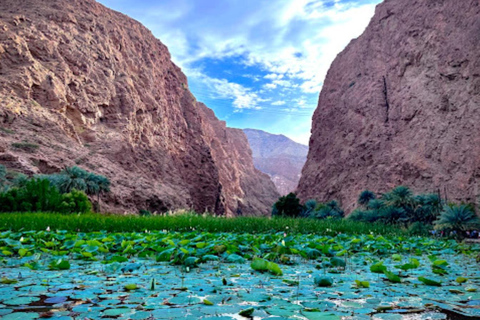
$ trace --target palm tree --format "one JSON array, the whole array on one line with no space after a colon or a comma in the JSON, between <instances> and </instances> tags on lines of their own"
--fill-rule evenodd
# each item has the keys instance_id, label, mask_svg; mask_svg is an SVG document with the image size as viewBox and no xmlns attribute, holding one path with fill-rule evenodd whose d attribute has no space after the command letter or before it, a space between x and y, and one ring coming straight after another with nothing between
<instances>
[{"instance_id":1,"label":"palm tree","mask_svg":"<svg viewBox=\"0 0 480 320\"><path fill-rule=\"evenodd\" d=\"M365 190L361 192L358 199L358 203L363 206L366 207L367 207L370 201L376 199L376 197L375 193L369 190Z\"/></svg>"},{"instance_id":2,"label":"palm tree","mask_svg":"<svg viewBox=\"0 0 480 320\"><path fill-rule=\"evenodd\" d=\"M308 200L307 200L304 205L303 208L301 215L301 216L306 217L310 217L315 211L315 209L317 205L317 201L312 199Z\"/></svg>"},{"instance_id":3,"label":"palm tree","mask_svg":"<svg viewBox=\"0 0 480 320\"><path fill-rule=\"evenodd\" d=\"M422 222L428 224L432 224L438 217L442 209L442 200L438 194L427 194L423 195L419 195L415 197L415 201L417 205L415 212L415 221Z\"/></svg>"},{"instance_id":4,"label":"palm tree","mask_svg":"<svg viewBox=\"0 0 480 320\"><path fill-rule=\"evenodd\" d=\"M461 205L446 205L440 215L439 219L435 223L435 229L439 230L454 231L459 234L465 231L472 229L478 228L480 225L480 220L473 210L468 206L463 204Z\"/></svg>"}]
</instances>

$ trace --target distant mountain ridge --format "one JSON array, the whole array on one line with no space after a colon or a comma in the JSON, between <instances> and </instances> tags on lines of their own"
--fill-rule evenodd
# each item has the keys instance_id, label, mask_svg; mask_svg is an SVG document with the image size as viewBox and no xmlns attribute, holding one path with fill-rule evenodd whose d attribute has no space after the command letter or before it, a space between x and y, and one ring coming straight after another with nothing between
<instances>
[{"instance_id":1,"label":"distant mountain ridge","mask_svg":"<svg viewBox=\"0 0 480 320\"><path fill-rule=\"evenodd\" d=\"M300 177L301 171L305 163L308 152L308 146L297 143L283 135L272 134L261 130L251 129L243 129L246 134L253 153L254 164L257 169L269 175L277 188L280 194L284 195L295 190L297 186Z\"/></svg>"}]
</instances>

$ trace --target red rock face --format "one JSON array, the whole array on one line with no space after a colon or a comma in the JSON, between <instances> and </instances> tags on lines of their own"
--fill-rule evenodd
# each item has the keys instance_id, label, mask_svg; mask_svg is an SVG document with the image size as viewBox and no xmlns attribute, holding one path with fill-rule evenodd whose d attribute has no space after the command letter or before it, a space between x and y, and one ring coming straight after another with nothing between
<instances>
[{"instance_id":1,"label":"red rock face","mask_svg":"<svg viewBox=\"0 0 480 320\"><path fill-rule=\"evenodd\" d=\"M327 75L314 116L308 159L303 171L298 190L302 199L314 198L319 200L340 199L347 211L352 210L360 192L365 189L383 192L397 185L411 186L417 192L440 192L450 200L477 202L479 197L480 155L480 2L476 0L451 1L445 0L388 0L378 6L374 17L363 35L352 42L334 61Z\"/></svg>"},{"instance_id":2,"label":"red rock face","mask_svg":"<svg viewBox=\"0 0 480 320\"><path fill-rule=\"evenodd\" d=\"M247 137L243 131L239 129L228 128L224 121L219 121L212 110L206 107L204 104L198 103L200 109L204 120L202 124L205 140L212 150L212 156L219 171L219 180L222 187L222 194L221 203L226 209L227 216L252 215L262 215L269 214L271 206L280 196L277 192L273 183L267 175L261 172L254 167L251 149Z\"/></svg>"},{"instance_id":3,"label":"red rock face","mask_svg":"<svg viewBox=\"0 0 480 320\"><path fill-rule=\"evenodd\" d=\"M239 201L257 201L240 192L234 204L223 190L234 189L244 190L235 184L241 182L221 178L224 174L221 161L212 156L216 151L203 133L207 131L203 111L189 91L186 76L172 62L167 48L139 23L121 14L108 9L92 0L6 0L0 3L0 162L8 167L32 174L56 172L65 166L77 165L107 176L112 180L112 193L104 198L107 210L117 212L145 209L153 211L186 208L223 214L233 214ZM266 214L271 204L241 211L245 214ZM273 201L276 195L273 186L268 195L261 203ZM215 126L221 122L212 119L210 125ZM241 140L238 145L250 149ZM247 157L242 161L254 163Z\"/></svg>"}]
</instances>

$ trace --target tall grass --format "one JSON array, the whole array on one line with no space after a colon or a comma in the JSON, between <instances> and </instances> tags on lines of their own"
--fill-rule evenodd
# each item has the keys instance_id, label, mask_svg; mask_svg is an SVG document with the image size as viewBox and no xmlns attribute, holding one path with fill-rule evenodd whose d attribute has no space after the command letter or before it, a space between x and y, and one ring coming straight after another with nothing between
<instances>
[{"instance_id":1,"label":"tall grass","mask_svg":"<svg viewBox=\"0 0 480 320\"><path fill-rule=\"evenodd\" d=\"M119 232L142 232L146 230L193 231L247 233L262 233L275 232L329 234L345 233L350 234L366 234L370 233L395 236L402 235L409 235L408 230L395 226L389 226L382 224L363 223L342 219L337 220L331 219L317 220L309 219L251 217L242 217L230 218L203 216L192 214L188 214L172 216L154 216L148 217L92 214L72 215L41 213L7 213L0 215L0 230L44 230L48 227L52 230L62 230L82 232L100 231Z\"/></svg>"}]
</instances>

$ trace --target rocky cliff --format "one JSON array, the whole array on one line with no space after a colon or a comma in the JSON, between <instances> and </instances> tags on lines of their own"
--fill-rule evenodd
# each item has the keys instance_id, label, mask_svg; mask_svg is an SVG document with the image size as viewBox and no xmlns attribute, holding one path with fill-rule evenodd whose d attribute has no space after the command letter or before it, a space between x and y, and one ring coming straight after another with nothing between
<instances>
[{"instance_id":1,"label":"rocky cliff","mask_svg":"<svg viewBox=\"0 0 480 320\"><path fill-rule=\"evenodd\" d=\"M270 208L280 195L275 191L275 186L267 175L256 169L252 160L252 152L246 135L242 130L226 127L226 123L217 119L213 111L200 103L198 105L202 113L202 117L204 126L204 133L206 140L212 151L213 158L219 169L219 179L222 186L223 186L222 193L224 205L229 213L235 215L243 215L247 213L251 215L260 215L264 213L265 209L270 213Z\"/></svg>"},{"instance_id":2,"label":"rocky cliff","mask_svg":"<svg viewBox=\"0 0 480 320\"><path fill-rule=\"evenodd\" d=\"M248 138L253 154L253 160L256 168L270 176L280 194L285 195L296 190L302 169L305 163L308 151L308 147L304 145L295 142L283 135L277 135L268 133L260 130L250 129L243 129Z\"/></svg>"},{"instance_id":3,"label":"rocky cliff","mask_svg":"<svg viewBox=\"0 0 480 320\"><path fill-rule=\"evenodd\" d=\"M451 1L447 0L388 0L376 7L375 15L363 35L351 42L332 64L325 81L314 117L308 157L298 188L301 199L315 198L319 200L340 199L347 210L351 210L361 190L366 189L381 192L401 184L413 187L418 192L440 192L450 200L477 201L479 196L480 158L480 2L476 0Z\"/></svg>"},{"instance_id":4,"label":"rocky cliff","mask_svg":"<svg viewBox=\"0 0 480 320\"><path fill-rule=\"evenodd\" d=\"M266 176L249 177L250 171L241 171L253 164L248 145L242 136L231 134L229 140L243 152L235 160L221 157L223 137L212 137L213 133L225 134L231 132L213 116L205 116L208 109L199 105L188 89L187 79L180 69L171 62L168 49L139 23L119 13L108 9L92 0L2 0L0 7L0 164L31 174L56 172L65 166L77 165L107 176L112 180L112 193L103 199L110 211L136 211L143 208L152 211L186 208L228 215L241 214L267 214L278 195ZM228 179L230 166L235 168L236 179ZM253 194L249 188L257 188L256 182L264 192Z\"/></svg>"}]
</instances>

